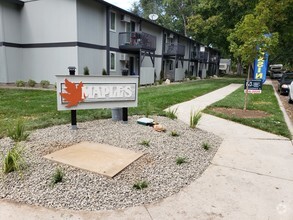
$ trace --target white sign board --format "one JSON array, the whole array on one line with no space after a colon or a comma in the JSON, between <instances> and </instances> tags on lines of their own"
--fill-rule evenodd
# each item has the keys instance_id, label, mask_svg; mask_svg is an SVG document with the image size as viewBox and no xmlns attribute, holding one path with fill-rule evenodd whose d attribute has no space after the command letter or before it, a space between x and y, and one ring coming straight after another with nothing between
<instances>
[{"instance_id":1,"label":"white sign board","mask_svg":"<svg viewBox=\"0 0 293 220\"><path fill-rule=\"evenodd\" d=\"M138 102L138 76L90 76L68 75L57 75L57 110L75 110L88 109L111 108L136 107Z\"/></svg>"}]
</instances>

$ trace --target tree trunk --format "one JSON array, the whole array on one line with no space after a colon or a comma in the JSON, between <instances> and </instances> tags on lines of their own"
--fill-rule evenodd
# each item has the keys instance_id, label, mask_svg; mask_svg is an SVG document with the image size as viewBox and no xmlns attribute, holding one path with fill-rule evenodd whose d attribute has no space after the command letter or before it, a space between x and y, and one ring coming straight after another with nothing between
<instances>
[{"instance_id":1,"label":"tree trunk","mask_svg":"<svg viewBox=\"0 0 293 220\"><path fill-rule=\"evenodd\" d=\"M250 79L250 77L251 65L249 65L247 77L246 85L245 98L244 105L244 109L242 110L246 111L247 110L248 98L248 83Z\"/></svg>"},{"instance_id":2,"label":"tree trunk","mask_svg":"<svg viewBox=\"0 0 293 220\"><path fill-rule=\"evenodd\" d=\"M240 58L237 58L237 75L242 75L243 74L242 63Z\"/></svg>"}]
</instances>

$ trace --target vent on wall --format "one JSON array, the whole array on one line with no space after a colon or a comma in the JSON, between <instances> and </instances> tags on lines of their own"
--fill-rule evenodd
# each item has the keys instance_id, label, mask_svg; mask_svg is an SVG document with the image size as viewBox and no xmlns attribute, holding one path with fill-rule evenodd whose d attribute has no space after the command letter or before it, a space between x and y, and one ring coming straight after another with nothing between
<instances>
[{"instance_id":1,"label":"vent on wall","mask_svg":"<svg viewBox=\"0 0 293 220\"><path fill-rule=\"evenodd\" d=\"M128 58L128 54L122 53L120 57L120 61L126 61L130 58Z\"/></svg>"},{"instance_id":2,"label":"vent on wall","mask_svg":"<svg viewBox=\"0 0 293 220\"><path fill-rule=\"evenodd\" d=\"M127 15L121 15L121 21L124 22L130 22L130 17Z\"/></svg>"}]
</instances>

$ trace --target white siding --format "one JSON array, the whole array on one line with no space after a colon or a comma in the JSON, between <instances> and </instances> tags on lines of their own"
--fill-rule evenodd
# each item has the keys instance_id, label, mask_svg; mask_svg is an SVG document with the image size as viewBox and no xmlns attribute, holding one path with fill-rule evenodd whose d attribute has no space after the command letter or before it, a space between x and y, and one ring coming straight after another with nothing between
<instances>
[{"instance_id":1,"label":"white siding","mask_svg":"<svg viewBox=\"0 0 293 220\"><path fill-rule=\"evenodd\" d=\"M20 11L18 7L12 4L4 3L2 3L2 11L0 18L2 15L2 28L0 34L0 39L2 34L2 41L4 41L12 43L20 43L21 41L20 33L21 27L20 23L21 19L20 15Z\"/></svg>"},{"instance_id":2,"label":"white siding","mask_svg":"<svg viewBox=\"0 0 293 220\"><path fill-rule=\"evenodd\" d=\"M103 68L106 69L106 52L105 50L101 50L78 47L78 73L79 75L83 75L83 71L86 66L89 68L90 75L102 75L102 72Z\"/></svg>"},{"instance_id":3,"label":"white siding","mask_svg":"<svg viewBox=\"0 0 293 220\"><path fill-rule=\"evenodd\" d=\"M77 19L78 37L78 41L86 43L94 44L99 45L106 45L106 12L105 8L101 5L91 0L78 0L77 5Z\"/></svg>"},{"instance_id":4,"label":"white siding","mask_svg":"<svg viewBox=\"0 0 293 220\"><path fill-rule=\"evenodd\" d=\"M6 61L5 48L6 47L0 47L0 83L5 82L5 83L8 82L7 75Z\"/></svg>"},{"instance_id":5,"label":"white siding","mask_svg":"<svg viewBox=\"0 0 293 220\"><path fill-rule=\"evenodd\" d=\"M22 68L21 72L24 80L33 79L38 82L42 80L49 80L53 85L55 82L55 75L68 74L68 66L73 66L77 67L77 47L71 47L65 48L59 47L61 48L40 48L24 49L22 50L23 58Z\"/></svg>"},{"instance_id":6,"label":"white siding","mask_svg":"<svg viewBox=\"0 0 293 220\"><path fill-rule=\"evenodd\" d=\"M44 0L40 1L34 1L26 3L24 7L23 6L21 21L22 19L22 43L45 43L64 42L68 42L77 41L77 28L76 21L77 23L76 8L76 2L72 0Z\"/></svg>"}]
</instances>

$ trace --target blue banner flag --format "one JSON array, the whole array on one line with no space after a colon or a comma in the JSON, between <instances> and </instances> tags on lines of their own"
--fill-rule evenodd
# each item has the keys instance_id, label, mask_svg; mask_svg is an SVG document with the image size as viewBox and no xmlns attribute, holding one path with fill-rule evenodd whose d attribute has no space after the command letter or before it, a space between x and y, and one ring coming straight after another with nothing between
<instances>
[{"instance_id":1,"label":"blue banner flag","mask_svg":"<svg viewBox=\"0 0 293 220\"><path fill-rule=\"evenodd\" d=\"M262 52L262 50L258 59L255 59L254 64L254 75L253 79L261 79L263 84L266 80L266 76L268 65L268 54L266 52Z\"/></svg>"}]
</instances>

